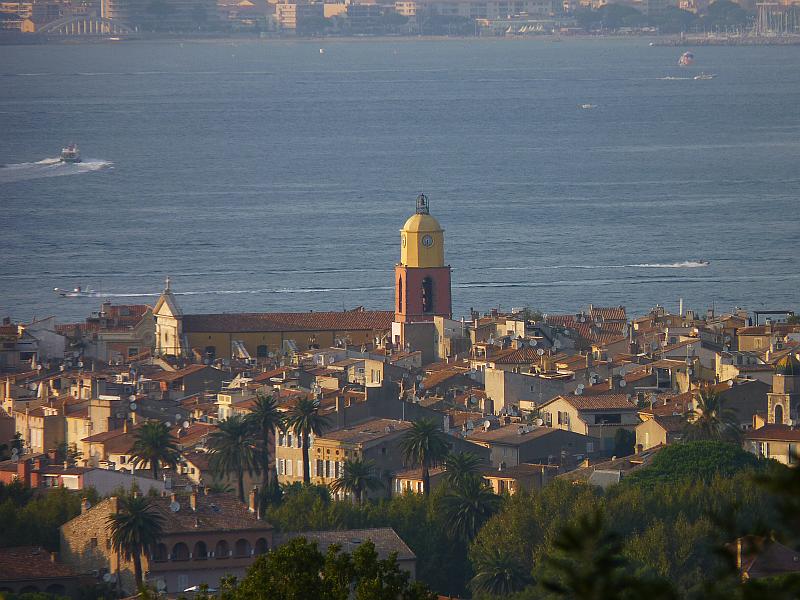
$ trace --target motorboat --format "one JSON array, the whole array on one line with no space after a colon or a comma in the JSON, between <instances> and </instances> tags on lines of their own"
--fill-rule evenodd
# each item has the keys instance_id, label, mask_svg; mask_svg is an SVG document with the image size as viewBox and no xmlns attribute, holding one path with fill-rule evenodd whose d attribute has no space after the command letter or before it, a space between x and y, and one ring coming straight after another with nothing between
<instances>
[{"instance_id":1,"label":"motorboat","mask_svg":"<svg viewBox=\"0 0 800 600\"><path fill-rule=\"evenodd\" d=\"M688 66L694 63L694 56L692 52L684 52L680 57L678 63L681 66Z\"/></svg>"},{"instance_id":2,"label":"motorboat","mask_svg":"<svg viewBox=\"0 0 800 600\"><path fill-rule=\"evenodd\" d=\"M585 103L579 105L579 108L586 110L597 108L596 104Z\"/></svg>"},{"instance_id":3,"label":"motorboat","mask_svg":"<svg viewBox=\"0 0 800 600\"><path fill-rule=\"evenodd\" d=\"M80 163L82 159L81 158L80 152L76 144L70 144L62 149L60 157L61 162L68 163Z\"/></svg>"},{"instance_id":4,"label":"motorboat","mask_svg":"<svg viewBox=\"0 0 800 600\"><path fill-rule=\"evenodd\" d=\"M92 297L97 293L93 290L84 290L79 286L71 290L67 289L63 289L56 287L53 289L54 293L63 298L86 297Z\"/></svg>"},{"instance_id":5,"label":"motorboat","mask_svg":"<svg viewBox=\"0 0 800 600\"><path fill-rule=\"evenodd\" d=\"M710 80L715 78L715 76L716 75L703 72L702 72L697 75L695 75L693 79L696 80Z\"/></svg>"}]
</instances>

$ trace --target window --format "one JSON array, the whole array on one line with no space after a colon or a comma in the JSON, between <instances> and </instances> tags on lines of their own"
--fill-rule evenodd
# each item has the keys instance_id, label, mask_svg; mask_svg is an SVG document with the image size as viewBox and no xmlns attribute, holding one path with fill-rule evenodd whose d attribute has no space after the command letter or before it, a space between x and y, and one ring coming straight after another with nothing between
<instances>
[{"instance_id":1,"label":"window","mask_svg":"<svg viewBox=\"0 0 800 600\"><path fill-rule=\"evenodd\" d=\"M215 346L210 345L205 347L205 353L206 357L210 360L214 360L215 359L216 351Z\"/></svg>"},{"instance_id":2,"label":"window","mask_svg":"<svg viewBox=\"0 0 800 600\"><path fill-rule=\"evenodd\" d=\"M397 289L398 291L398 313L403 314L403 282L401 277L398 281Z\"/></svg>"},{"instance_id":3,"label":"window","mask_svg":"<svg viewBox=\"0 0 800 600\"><path fill-rule=\"evenodd\" d=\"M769 442L760 442L759 446L760 446L759 450L761 456L769 458L770 456L770 447Z\"/></svg>"},{"instance_id":4,"label":"window","mask_svg":"<svg viewBox=\"0 0 800 600\"><path fill-rule=\"evenodd\" d=\"M788 464L792 465L797 464L800 460L798 444L794 443L788 443Z\"/></svg>"},{"instance_id":5,"label":"window","mask_svg":"<svg viewBox=\"0 0 800 600\"><path fill-rule=\"evenodd\" d=\"M297 460L296 467L296 476L300 477L304 477L303 464L302 460Z\"/></svg>"},{"instance_id":6,"label":"window","mask_svg":"<svg viewBox=\"0 0 800 600\"><path fill-rule=\"evenodd\" d=\"M429 313L433 312L434 301L433 282L430 277L425 277L422 282L422 307L423 313Z\"/></svg>"},{"instance_id":7,"label":"window","mask_svg":"<svg viewBox=\"0 0 800 600\"><path fill-rule=\"evenodd\" d=\"M285 444L286 436L283 432L279 432L278 437L278 446L284 446Z\"/></svg>"},{"instance_id":8,"label":"window","mask_svg":"<svg viewBox=\"0 0 800 600\"><path fill-rule=\"evenodd\" d=\"M189 549L187 545L181 542L174 544L171 554L171 561L185 561L189 560Z\"/></svg>"},{"instance_id":9,"label":"window","mask_svg":"<svg viewBox=\"0 0 800 600\"><path fill-rule=\"evenodd\" d=\"M235 557L249 557L251 554L251 546L249 542L245 539L239 539L235 545Z\"/></svg>"},{"instance_id":10,"label":"window","mask_svg":"<svg viewBox=\"0 0 800 600\"><path fill-rule=\"evenodd\" d=\"M278 470L278 474L281 475L285 475L286 473L286 465L285 467L286 460L284 459L279 459Z\"/></svg>"},{"instance_id":11,"label":"window","mask_svg":"<svg viewBox=\"0 0 800 600\"><path fill-rule=\"evenodd\" d=\"M290 448L293 446L293 436L291 432L290 432L286 434L286 446Z\"/></svg>"},{"instance_id":12,"label":"window","mask_svg":"<svg viewBox=\"0 0 800 600\"><path fill-rule=\"evenodd\" d=\"M215 550L215 557L218 559L227 559L230 555L230 551L228 543L224 540L220 540L216 545Z\"/></svg>"},{"instance_id":13,"label":"window","mask_svg":"<svg viewBox=\"0 0 800 600\"><path fill-rule=\"evenodd\" d=\"M256 354L257 358L264 358L268 357L268 347L265 345L258 345L256 350Z\"/></svg>"},{"instance_id":14,"label":"window","mask_svg":"<svg viewBox=\"0 0 800 600\"><path fill-rule=\"evenodd\" d=\"M206 545L203 541L199 541L194 545L193 558L196 560L205 560L208 558L208 554Z\"/></svg>"},{"instance_id":15,"label":"window","mask_svg":"<svg viewBox=\"0 0 800 600\"><path fill-rule=\"evenodd\" d=\"M286 475L291 476L292 476L292 471L293 461L291 460L286 460Z\"/></svg>"},{"instance_id":16,"label":"window","mask_svg":"<svg viewBox=\"0 0 800 600\"><path fill-rule=\"evenodd\" d=\"M127 353L128 357L132 357L138 355L139 351L138 347L130 347L127 349Z\"/></svg>"}]
</instances>

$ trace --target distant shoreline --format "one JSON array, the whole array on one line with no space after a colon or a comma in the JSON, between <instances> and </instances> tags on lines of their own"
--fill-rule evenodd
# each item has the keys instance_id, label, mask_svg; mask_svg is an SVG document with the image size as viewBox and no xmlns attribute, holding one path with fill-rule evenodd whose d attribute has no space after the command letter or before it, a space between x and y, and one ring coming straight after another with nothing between
<instances>
[{"instance_id":1,"label":"distant shoreline","mask_svg":"<svg viewBox=\"0 0 800 600\"><path fill-rule=\"evenodd\" d=\"M592 40L610 42L633 40L645 41L654 46L664 47L701 46L777 46L800 45L800 35L749 37L715 37L638 34L572 34L568 35L450 36L425 35L421 36L362 35L350 36L315 36L309 37L286 35L273 35L261 37L251 33L235 34L141 34L113 39L109 37L94 37L76 38L10 33L2 33L0 37L0 46L19 45L68 45L167 42L198 43L241 42L276 43L296 42L305 43L314 42L330 44L339 43L374 42L412 43L421 41L486 42L505 42L536 41L544 43L555 43Z\"/></svg>"}]
</instances>

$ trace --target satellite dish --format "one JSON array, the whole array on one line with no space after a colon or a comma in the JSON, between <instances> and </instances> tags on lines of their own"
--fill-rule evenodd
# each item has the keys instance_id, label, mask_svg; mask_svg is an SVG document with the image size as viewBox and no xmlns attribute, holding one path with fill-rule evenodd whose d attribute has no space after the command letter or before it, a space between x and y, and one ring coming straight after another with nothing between
<instances>
[{"instance_id":1,"label":"satellite dish","mask_svg":"<svg viewBox=\"0 0 800 600\"><path fill-rule=\"evenodd\" d=\"M544 422L542 418L537 418L534 422L536 426L541 426L545 423Z\"/></svg>"},{"instance_id":2,"label":"satellite dish","mask_svg":"<svg viewBox=\"0 0 800 600\"><path fill-rule=\"evenodd\" d=\"M105 583L110 583L112 579L112 577L110 573L105 573L102 578Z\"/></svg>"},{"instance_id":3,"label":"satellite dish","mask_svg":"<svg viewBox=\"0 0 800 600\"><path fill-rule=\"evenodd\" d=\"M423 376L421 375L417 375L416 380L419 382L423 380Z\"/></svg>"},{"instance_id":4,"label":"satellite dish","mask_svg":"<svg viewBox=\"0 0 800 600\"><path fill-rule=\"evenodd\" d=\"M131 403L129 406L130 410L135 412L137 409L137 405L135 402L131 402Z\"/></svg>"},{"instance_id":5,"label":"satellite dish","mask_svg":"<svg viewBox=\"0 0 800 600\"><path fill-rule=\"evenodd\" d=\"M77 364L77 365L79 368L83 368L84 365L82 361L79 361Z\"/></svg>"},{"instance_id":6,"label":"satellite dish","mask_svg":"<svg viewBox=\"0 0 800 600\"><path fill-rule=\"evenodd\" d=\"M167 428L171 428L172 425L170 421L167 421L165 424Z\"/></svg>"},{"instance_id":7,"label":"satellite dish","mask_svg":"<svg viewBox=\"0 0 800 600\"><path fill-rule=\"evenodd\" d=\"M180 509L180 504L176 501L172 501L169 506L170 510L175 513L177 513Z\"/></svg>"},{"instance_id":8,"label":"satellite dish","mask_svg":"<svg viewBox=\"0 0 800 600\"><path fill-rule=\"evenodd\" d=\"M537 353L540 357L544 355L545 353L544 349L540 348L538 350L537 348Z\"/></svg>"},{"instance_id":9,"label":"satellite dish","mask_svg":"<svg viewBox=\"0 0 800 600\"><path fill-rule=\"evenodd\" d=\"M11 451L12 456L15 456L19 454L19 450L17 447L13 447Z\"/></svg>"},{"instance_id":10,"label":"satellite dish","mask_svg":"<svg viewBox=\"0 0 800 600\"><path fill-rule=\"evenodd\" d=\"M622 388L624 388L627 384L626 380L625 379L621 379L619 382L619 386Z\"/></svg>"},{"instance_id":11,"label":"satellite dish","mask_svg":"<svg viewBox=\"0 0 800 600\"><path fill-rule=\"evenodd\" d=\"M182 425L184 429L188 429L189 425L190 425L189 421L184 421Z\"/></svg>"},{"instance_id":12,"label":"satellite dish","mask_svg":"<svg viewBox=\"0 0 800 600\"><path fill-rule=\"evenodd\" d=\"M530 340L530 346L532 347L536 347L538 343L537 340Z\"/></svg>"},{"instance_id":13,"label":"satellite dish","mask_svg":"<svg viewBox=\"0 0 800 600\"><path fill-rule=\"evenodd\" d=\"M19 460L19 456L18 454L14 454L11 459L13 463L17 463Z\"/></svg>"},{"instance_id":14,"label":"satellite dish","mask_svg":"<svg viewBox=\"0 0 800 600\"><path fill-rule=\"evenodd\" d=\"M134 394L130 395L129 398L128 398L130 402L134 402L136 400L136 396Z\"/></svg>"},{"instance_id":15,"label":"satellite dish","mask_svg":"<svg viewBox=\"0 0 800 600\"><path fill-rule=\"evenodd\" d=\"M181 420L181 414L179 413L175 413L175 421L178 422Z\"/></svg>"}]
</instances>

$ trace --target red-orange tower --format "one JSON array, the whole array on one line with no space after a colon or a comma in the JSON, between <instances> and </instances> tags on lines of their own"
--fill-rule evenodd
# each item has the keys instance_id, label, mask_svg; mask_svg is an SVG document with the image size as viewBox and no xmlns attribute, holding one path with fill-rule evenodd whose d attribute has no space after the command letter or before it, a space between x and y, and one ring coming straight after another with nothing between
<instances>
[{"instance_id":1,"label":"red-orange tower","mask_svg":"<svg viewBox=\"0 0 800 600\"><path fill-rule=\"evenodd\" d=\"M421 193L416 199L416 212L406 222L401 230L401 258L395 269L395 323L431 322L435 316L451 319L452 315L451 282L451 267L444 264L444 231L437 220L430 215L428 198Z\"/></svg>"}]
</instances>

